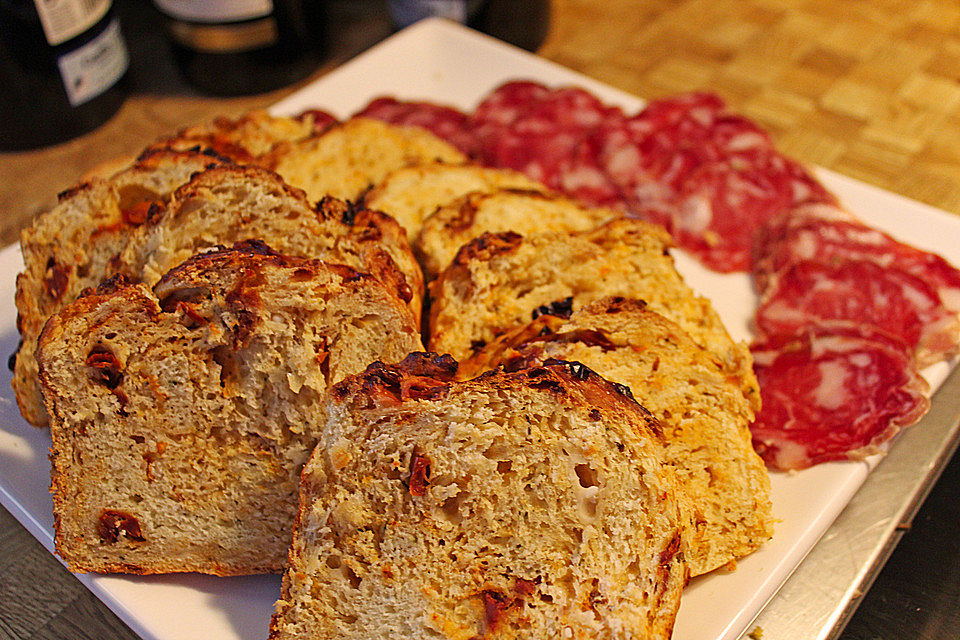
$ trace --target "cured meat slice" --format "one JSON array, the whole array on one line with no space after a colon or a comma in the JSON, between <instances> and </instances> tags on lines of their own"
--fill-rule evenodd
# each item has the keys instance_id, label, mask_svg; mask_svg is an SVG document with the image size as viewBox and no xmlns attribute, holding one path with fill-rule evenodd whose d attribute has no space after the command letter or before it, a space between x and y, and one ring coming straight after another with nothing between
<instances>
[{"instance_id":1,"label":"cured meat slice","mask_svg":"<svg viewBox=\"0 0 960 640\"><path fill-rule=\"evenodd\" d=\"M400 101L394 97L377 97L355 115L377 119L396 125L417 126L424 128L453 145L470 157L476 157L479 152L478 141L468 125L468 115L452 107L420 101Z\"/></svg>"},{"instance_id":2,"label":"cured meat slice","mask_svg":"<svg viewBox=\"0 0 960 640\"><path fill-rule=\"evenodd\" d=\"M748 119L729 113L722 100L712 94L688 94L654 102L619 129L609 129L601 143L600 166L623 195L634 214L662 224L669 229L680 246L690 251L710 268L724 272L749 270L750 248L754 234L763 223L802 202L835 202L834 197L799 164L785 157L776 150L768 134Z\"/></svg>"},{"instance_id":3,"label":"cured meat slice","mask_svg":"<svg viewBox=\"0 0 960 640\"><path fill-rule=\"evenodd\" d=\"M799 335L779 334L765 337L751 346L762 397L762 408L751 428L755 448L770 467L783 470L800 469L831 460L858 459L885 450L885 444L898 430L919 420L929 407L927 384L914 367L910 355L898 340L881 331L847 322L835 321L808 327Z\"/></svg>"},{"instance_id":4,"label":"cured meat slice","mask_svg":"<svg viewBox=\"0 0 960 640\"><path fill-rule=\"evenodd\" d=\"M619 108L608 106L587 91L574 87L550 88L531 82L512 82L499 87L481 103L471 118L471 125L480 143L482 161L491 166L517 170L542 183L567 195L593 204L610 205L619 201L620 194L597 163L597 155L590 147L592 133L597 129L624 120L624 114Z\"/></svg>"},{"instance_id":5,"label":"cured meat slice","mask_svg":"<svg viewBox=\"0 0 960 640\"><path fill-rule=\"evenodd\" d=\"M901 242L879 230L868 226L840 207L819 205L802 207L767 224L757 236L754 244L752 273L757 289L762 292L769 288L775 274L783 271L795 262L814 258L834 262L851 259L869 260L888 270L902 271L927 282L935 288L944 306L954 313L960 312L960 272L939 255L921 250Z\"/></svg>"},{"instance_id":6,"label":"cured meat slice","mask_svg":"<svg viewBox=\"0 0 960 640\"><path fill-rule=\"evenodd\" d=\"M795 262L779 274L766 292L756 313L755 324L761 334L784 334L797 333L804 327L830 320L846 320L876 327L896 337L913 350L918 366L924 366L940 360L954 352L960 340L960 318L942 305L936 290L928 283L904 271L885 268L873 261L852 259L843 261L803 260Z\"/></svg>"}]
</instances>

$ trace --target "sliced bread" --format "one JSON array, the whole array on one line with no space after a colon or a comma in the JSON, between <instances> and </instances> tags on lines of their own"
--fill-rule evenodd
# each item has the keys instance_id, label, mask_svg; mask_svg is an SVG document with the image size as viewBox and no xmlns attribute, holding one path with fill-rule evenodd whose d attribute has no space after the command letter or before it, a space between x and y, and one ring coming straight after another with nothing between
<instances>
[{"instance_id":1,"label":"sliced bread","mask_svg":"<svg viewBox=\"0 0 960 640\"><path fill-rule=\"evenodd\" d=\"M465 155L451 145L422 128L393 125L374 119L355 117L337 125L318 135L296 141L277 144L271 152L260 159L263 164L275 170L290 184L305 190L311 200L317 200L327 195L356 202L367 189L380 182L392 171L405 166L438 160L453 163L466 162Z\"/></svg>"},{"instance_id":2,"label":"sliced bread","mask_svg":"<svg viewBox=\"0 0 960 640\"><path fill-rule=\"evenodd\" d=\"M120 269L119 259L135 231L154 215L175 189L190 180L190 175L225 161L217 156L192 150L155 149L142 155L137 162L107 180L95 178L60 194L58 206L39 216L21 235L21 249L25 270L17 276L16 302L21 343L17 355L12 385L22 414L27 421L37 426L46 426L47 417L38 386L35 355L36 341L45 321L88 287L96 287L104 277Z\"/></svg>"},{"instance_id":3,"label":"sliced bread","mask_svg":"<svg viewBox=\"0 0 960 640\"><path fill-rule=\"evenodd\" d=\"M471 377L502 364L512 370L537 365L551 358L580 361L607 379L630 387L637 401L658 418L666 440L666 461L674 467L677 477L691 499L681 504L681 512L690 530L686 555L692 576L703 574L753 552L773 534L769 477L762 461L752 448L750 428L755 413L739 387L730 380L717 358L696 343L675 323L650 310L641 300L607 297L580 308L568 318L548 314L500 337L461 366L461 375Z\"/></svg>"},{"instance_id":4,"label":"sliced bread","mask_svg":"<svg viewBox=\"0 0 960 640\"><path fill-rule=\"evenodd\" d=\"M47 323L39 342L40 377L51 414L51 453L57 552L73 571L152 573L196 571L224 575L280 571L284 566L294 517L299 473L316 441L325 411L322 398L328 386L378 360L397 361L420 346L418 332L405 305L376 279L345 266L277 255L258 243L244 243L232 249L202 254L171 271L152 289L117 278L65 308Z\"/></svg>"},{"instance_id":5,"label":"sliced bread","mask_svg":"<svg viewBox=\"0 0 960 640\"><path fill-rule=\"evenodd\" d=\"M261 239L282 254L322 259L345 264L378 277L394 286L405 299L419 323L424 289L422 273L402 230L393 219L382 213L368 210L331 198L324 198L315 206L308 201L303 191L289 186L276 174L260 167L232 165L215 168L197 175L174 194L168 206L158 211L121 256L127 269L151 286L164 273L198 251L220 244L228 244L249 239Z\"/></svg>"},{"instance_id":6,"label":"sliced bread","mask_svg":"<svg viewBox=\"0 0 960 640\"><path fill-rule=\"evenodd\" d=\"M431 302L429 325L429 350L453 355L459 361L467 358L500 335L533 319L550 305L568 299L572 311L606 295L643 299L651 309L677 323L699 344L715 355L729 376L733 377L755 409L759 402L759 392L746 346L731 339L710 301L694 293L679 274L670 255L671 239L662 227L636 220L620 218L587 232L531 234L525 237L515 233L485 234L462 247L454 260L430 286Z\"/></svg>"},{"instance_id":7,"label":"sliced bread","mask_svg":"<svg viewBox=\"0 0 960 640\"><path fill-rule=\"evenodd\" d=\"M271 640L324 638L400 640L410 638L570 639L669 638L686 577L677 504L682 498L669 468L661 463L662 445L656 421L622 390L577 363L555 362L516 373L495 372L467 382L452 382L456 362L427 354L413 354L398 366L375 364L331 389L328 425L302 476L299 510L288 569L271 626Z\"/></svg>"},{"instance_id":8,"label":"sliced bread","mask_svg":"<svg viewBox=\"0 0 960 640\"><path fill-rule=\"evenodd\" d=\"M453 164L442 162L431 162L399 168L391 173L364 195L364 206L389 213L407 231L408 239L413 243L424 220L438 208L460 197L472 192L489 192L504 188L512 188L545 191L545 187L517 171L486 167L470 164Z\"/></svg>"}]
</instances>

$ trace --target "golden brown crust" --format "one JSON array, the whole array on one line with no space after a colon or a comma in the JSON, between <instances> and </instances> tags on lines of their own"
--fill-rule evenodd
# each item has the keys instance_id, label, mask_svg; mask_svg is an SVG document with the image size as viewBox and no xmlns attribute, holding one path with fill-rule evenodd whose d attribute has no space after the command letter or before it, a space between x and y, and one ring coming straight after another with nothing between
<instances>
[{"instance_id":1,"label":"golden brown crust","mask_svg":"<svg viewBox=\"0 0 960 640\"><path fill-rule=\"evenodd\" d=\"M653 418L622 392L576 362L552 362L521 372L495 371L472 380L453 382L453 361L431 354L418 354L395 366L375 365L337 387L331 397L331 418L323 446L316 449L302 476L300 505L289 562L271 629L273 640L309 637L385 638L425 636L530 640L548 637L596 638L636 637L668 639L687 577L673 475L659 463L660 441ZM417 383L417 393L402 392Z\"/></svg>"},{"instance_id":2,"label":"golden brown crust","mask_svg":"<svg viewBox=\"0 0 960 640\"><path fill-rule=\"evenodd\" d=\"M501 366L511 370L523 370L558 357L584 361L607 378L628 385L637 393L637 399L660 419L666 438L666 460L676 468L692 499L680 505L690 525L687 554L692 575L699 575L747 555L763 544L772 534L769 478L762 462L752 449L749 427L754 415L741 388L725 374L720 361L698 345L676 324L649 310L645 301L609 296L579 309L568 318L544 315L499 337L461 365L461 378Z\"/></svg>"},{"instance_id":3,"label":"golden brown crust","mask_svg":"<svg viewBox=\"0 0 960 640\"><path fill-rule=\"evenodd\" d=\"M36 340L46 320L85 289L97 286L102 279L117 272L130 273L119 257L139 229L163 209L173 190L188 180L192 174L219 163L221 159L195 151L158 148L109 179L94 178L63 192L56 207L35 219L32 225L21 233L21 248L26 269L18 275L16 298L23 346L17 357L13 386L22 414L32 425L45 426L47 418L38 386L35 355Z\"/></svg>"},{"instance_id":4,"label":"golden brown crust","mask_svg":"<svg viewBox=\"0 0 960 640\"><path fill-rule=\"evenodd\" d=\"M285 556L299 470L325 418L320 402L328 386L378 358L393 360L421 347L417 329L405 305L372 276L347 266L278 254L262 242L253 240L197 255L164 276L153 289L118 278L78 299L50 319L39 340L40 377L50 406L56 539L59 555L76 571L121 571L140 574L188 571L233 575L281 570Z\"/></svg>"}]
</instances>

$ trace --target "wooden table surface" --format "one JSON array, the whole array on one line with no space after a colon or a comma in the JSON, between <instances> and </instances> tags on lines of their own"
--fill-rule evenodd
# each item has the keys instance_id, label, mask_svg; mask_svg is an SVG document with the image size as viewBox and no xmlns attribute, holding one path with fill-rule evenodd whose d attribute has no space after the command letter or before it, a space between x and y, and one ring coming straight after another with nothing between
<instances>
[{"instance_id":1,"label":"wooden table surface","mask_svg":"<svg viewBox=\"0 0 960 640\"><path fill-rule=\"evenodd\" d=\"M819 165L960 215L960 3L945 0L554 0L550 34L538 54L616 87L647 98L695 90L717 91L737 110L755 119L770 131L783 151L809 164ZM303 84L262 95L227 99L204 97L183 83L175 71L147 0L118 0L121 22L132 56L130 97L117 115L95 132L61 145L29 152L0 154L0 246L16 241L20 229L90 168L115 157L132 154L157 137L184 125L272 104ZM960 564L956 512L937 507L917 520L922 524L898 550L845 632L847 640L883 640L908 636L935 639L956 637ZM45 551L6 511L0 509L0 639L63 638L132 639L134 635ZM391 33L383 3L372 0L328 0L333 23L327 60L307 82L313 80ZM938 505L955 505L960 478L957 459L934 490ZM917 572L911 556L919 548L936 559L928 570Z\"/></svg>"}]
</instances>

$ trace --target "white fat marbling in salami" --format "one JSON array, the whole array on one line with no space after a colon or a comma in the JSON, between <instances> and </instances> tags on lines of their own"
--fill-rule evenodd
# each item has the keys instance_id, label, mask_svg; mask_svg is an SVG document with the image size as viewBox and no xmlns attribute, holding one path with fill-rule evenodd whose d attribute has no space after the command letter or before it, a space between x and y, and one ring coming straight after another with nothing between
<instances>
[{"instance_id":1,"label":"white fat marbling in salami","mask_svg":"<svg viewBox=\"0 0 960 640\"><path fill-rule=\"evenodd\" d=\"M721 272L746 271L750 265L750 249L754 234L763 223L802 203L813 202L835 202L835 197L799 164L779 153L767 133L749 119L729 112L721 99L713 94L688 94L654 101L607 141L601 165L624 195L628 209L663 225L670 230L679 246L691 252L707 266Z\"/></svg>"},{"instance_id":2,"label":"white fat marbling in salami","mask_svg":"<svg viewBox=\"0 0 960 640\"><path fill-rule=\"evenodd\" d=\"M487 165L518 170L552 188L588 203L611 206L620 203L620 194L598 163L596 145L602 141L599 132L618 127L626 117L620 108L607 105L585 90L577 87L550 88L531 81L508 82L494 90L479 104L470 118L470 127L479 140L480 158Z\"/></svg>"},{"instance_id":3,"label":"white fat marbling in salami","mask_svg":"<svg viewBox=\"0 0 960 640\"><path fill-rule=\"evenodd\" d=\"M939 255L916 248L901 242L881 231L865 224L840 207L829 205L801 207L765 225L754 241L752 273L757 289L762 292L768 288L772 279L795 262L812 259L836 262L844 260L869 260L888 270L902 271L927 282L935 288L944 306L955 313L960 312L960 272Z\"/></svg>"},{"instance_id":4,"label":"white fat marbling in salami","mask_svg":"<svg viewBox=\"0 0 960 640\"><path fill-rule=\"evenodd\" d=\"M928 410L927 384L915 368L912 357L899 340L879 330L844 321L828 321L806 328L799 334L768 335L751 345L762 396L762 408L751 428L755 448L770 467L783 470L800 469L831 460L858 459L884 450L885 444L900 428L915 423Z\"/></svg>"},{"instance_id":5,"label":"white fat marbling in salami","mask_svg":"<svg viewBox=\"0 0 960 640\"><path fill-rule=\"evenodd\" d=\"M878 328L903 341L920 367L942 360L955 352L960 338L960 317L943 305L936 289L927 282L905 271L885 267L871 260L847 259L838 261L826 258L795 261L776 275L764 293L755 317L755 326L761 334L785 334L798 333L806 327L832 320L845 320Z\"/></svg>"}]
</instances>

